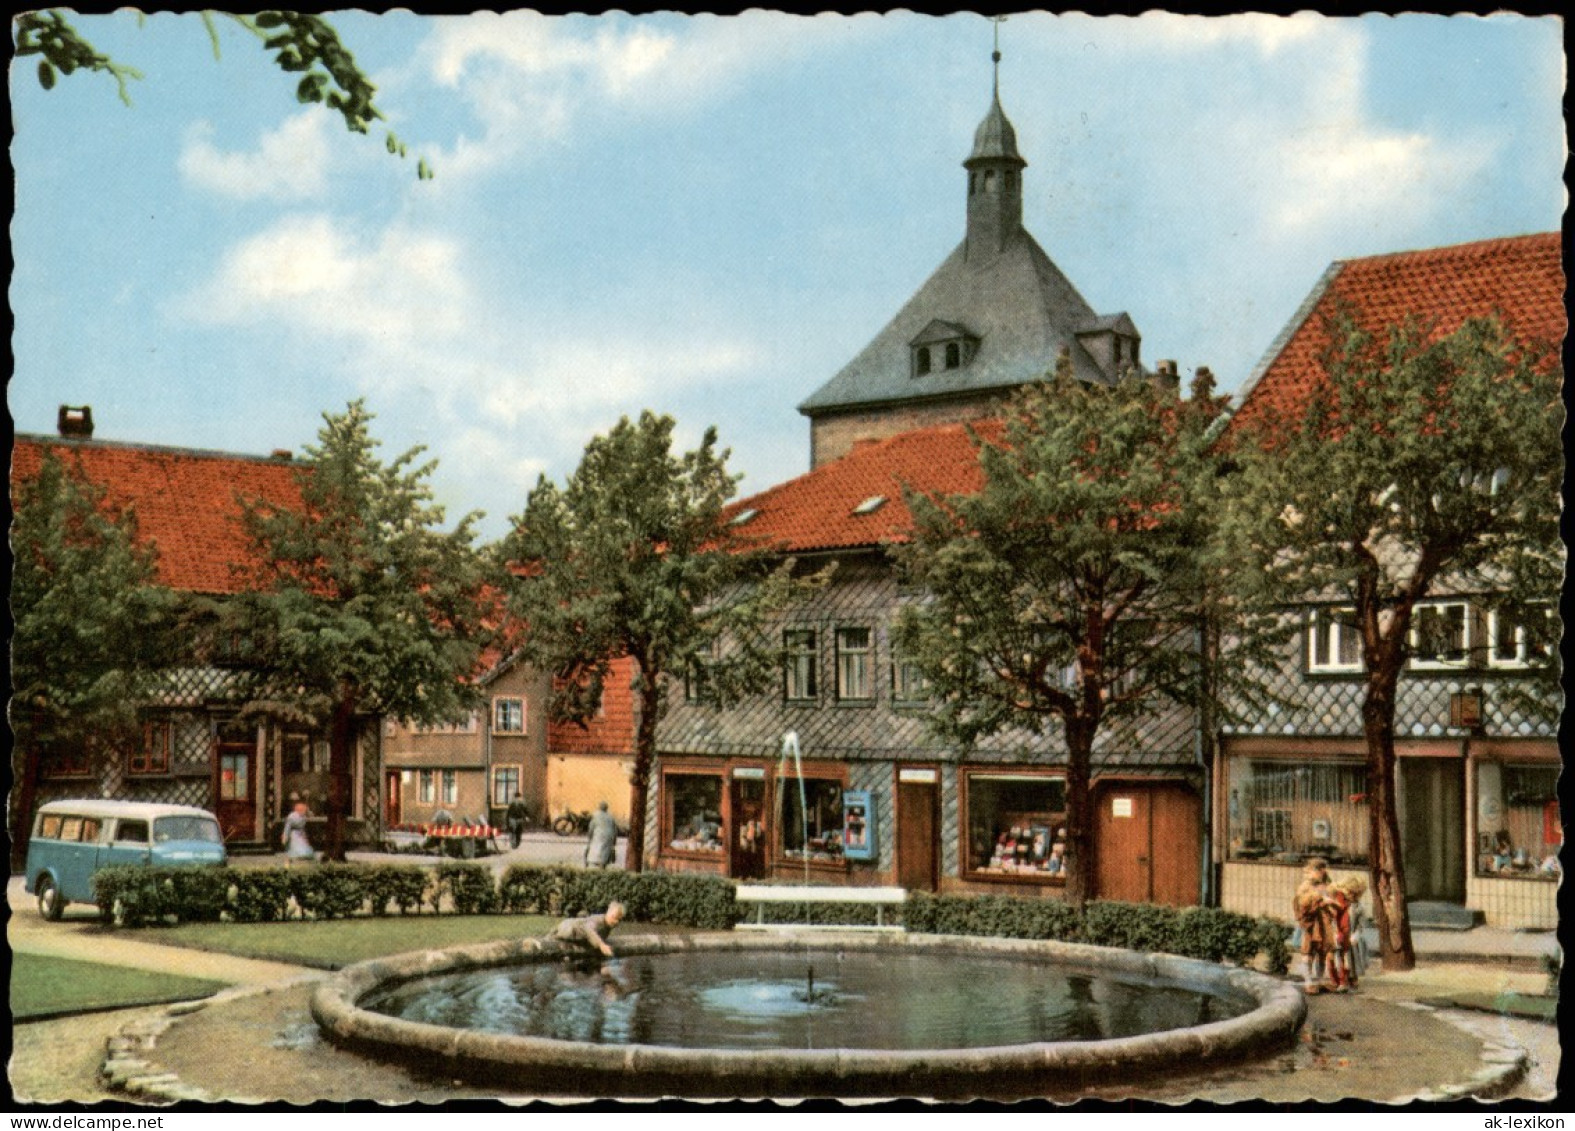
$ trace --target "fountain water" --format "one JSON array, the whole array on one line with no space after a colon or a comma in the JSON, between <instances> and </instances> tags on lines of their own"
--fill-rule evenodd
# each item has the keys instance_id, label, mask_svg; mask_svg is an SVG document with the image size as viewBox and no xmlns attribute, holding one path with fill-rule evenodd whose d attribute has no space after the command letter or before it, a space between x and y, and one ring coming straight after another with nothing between
<instances>
[{"instance_id":1,"label":"fountain water","mask_svg":"<svg viewBox=\"0 0 1575 1131\"><path fill-rule=\"evenodd\" d=\"M800 805L801 852L803 860L804 886L809 887L810 867L807 797L802 768L801 748L796 731L789 731L784 734L778 772L779 781L784 775L787 761L791 755L797 780ZM806 990L802 1001L813 1006L815 1000L813 963L809 963L806 976ZM802 905L803 921L806 926L809 922L809 905L806 893L806 902Z\"/></svg>"}]
</instances>

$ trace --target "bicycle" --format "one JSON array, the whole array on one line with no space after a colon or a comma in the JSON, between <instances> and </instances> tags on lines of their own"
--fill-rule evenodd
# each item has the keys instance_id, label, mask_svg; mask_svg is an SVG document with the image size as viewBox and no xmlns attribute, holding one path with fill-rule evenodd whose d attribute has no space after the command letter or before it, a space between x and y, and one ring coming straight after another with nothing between
<instances>
[{"instance_id":1,"label":"bicycle","mask_svg":"<svg viewBox=\"0 0 1575 1131\"><path fill-rule=\"evenodd\" d=\"M587 811L581 812L567 811L553 820L552 827L553 831L560 836L586 835L589 831L591 818L591 813Z\"/></svg>"}]
</instances>

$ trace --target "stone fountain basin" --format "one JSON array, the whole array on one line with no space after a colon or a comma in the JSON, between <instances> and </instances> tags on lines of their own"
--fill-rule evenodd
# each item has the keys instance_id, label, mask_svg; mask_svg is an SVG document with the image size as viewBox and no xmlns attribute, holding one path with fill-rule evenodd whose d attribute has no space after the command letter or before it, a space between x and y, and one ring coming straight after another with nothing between
<instances>
[{"instance_id":1,"label":"stone fountain basin","mask_svg":"<svg viewBox=\"0 0 1575 1131\"><path fill-rule=\"evenodd\" d=\"M567 951L555 941L531 938L396 955L349 966L315 988L310 1011L328 1040L367 1055L402 1061L428 1073L492 1085L516 1094L647 1097L866 1096L961 1098L1066 1093L1082 1082L1145 1078L1157 1072L1264 1055L1291 1043L1307 1015L1305 1000L1296 986L1256 972L1187 958L1052 941L923 935L874 936L830 931L782 936L725 932L620 938L614 947L620 956L707 952L813 953L923 949L957 955L961 964L969 954L1071 965L1110 974L1160 980L1258 1003L1237 1017L1186 1028L1101 1040L1030 1043L983 1048L889 1049L694 1049L649 1045L608 1045L470 1030L403 1020L361 1009L359 1002L379 987L425 977L559 959Z\"/></svg>"}]
</instances>

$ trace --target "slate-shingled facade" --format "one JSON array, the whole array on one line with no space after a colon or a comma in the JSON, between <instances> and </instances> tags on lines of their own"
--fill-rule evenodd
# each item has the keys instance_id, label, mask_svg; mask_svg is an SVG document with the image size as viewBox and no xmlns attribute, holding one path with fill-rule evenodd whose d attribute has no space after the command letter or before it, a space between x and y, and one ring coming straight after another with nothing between
<instances>
[{"instance_id":1,"label":"slate-shingled facade","mask_svg":"<svg viewBox=\"0 0 1575 1131\"><path fill-rule=\"evenodd\" d=\"M1057 892L1063 879L1051 861L1064 811L1065 746L1060 734L1003 733L967 751L942 744L925 733L923 695L892 648L891 628L905 600L887 550L907 538L911 522L902 489L958 493L978 488L981 475L967 425L947 423L860 446L842 458L739 503L733 512L741 534L798 559L806 570L837 562L831 581L781 622L784 642L799 646L776 690L723 710L694 697L673 705L658 727L659 757L648 808L647 840L656 867L802 882L806 868L816 882L900 884L911 889L1042 895ZM1104 897L1188 904L1200 901L1203 775L1190 711L1158 713L1130 731L1106 730L1096 745L1094 801L1097 892ZM798 735L811 817L807 838L800 832L797 772L781 755L785 733ZM852 841L862 825L867 859Z\"/></svg>"},{"instance_id":2,"label":"slate-shingled facade","mask_svg":"<svg viewBox=\"0 0 1575 1131\"><path fill-rule=\"evenodd\" d=\"M1547 928L1556 926L1557 858L1563 835L1555 789L1560 764L1554 722L1523 709L1507 692L1525 669L1511 625L1500 626L1475 594L1445 590L1422 605L1459 656L1433 663L1414 659L1399 683L1396 719L1402 847L1410 899L1462 905L1498 927ZM1221 736L1212 817L1223 907L1284 917L1305 854L1332 857L1337 870L1366 868L1365 749L1360 711L1363 689L1360 659L1330 626L1339 606L1323 604L1297 610L1304 630L1286 646L1279 689L1298 705ZM1467 318L1497 314L1521 340L1556 347L1566 331L1560 233L1548 233L1333 263L1271 347L1238 398L1238 420L1272 408L1291 411L1319 380L1324 318L1341 303L1373 330L1414 315L1434 321L1436 335L1451 333ZM1452 724L1451 698L1474 689L1480 691L1481 725Z\"/></svg>"},{"instance_id":3,"label":"slate-shingled facade","mask_svg":"<svg viewBox=\"0 0 1575 1131\"><path fill-rule=\"evenodd\" d=\"M228 664L195 664L165 671L161 688L143 708L142 740L129 746L66 751L18 751L19 782L13 829L24 840L37 804L60 798L93 797L192 804L215 812L230 846L273 845L274 831L296 795L306 797L315 813L324 813L329 785L327 736L297 727L239 722L235 712L234 682L245 661ZM238 593L242 582L236 568L249 561L250 549L240 522L242 497L262 498L281 506L300 505L296 478L301 466L287 455L262 457L90 439L81 435L56 437L22 434L15 438L11 472L12 491L37 473L47 452L105 491L109 502L136 515L139 538L156 547L156 581L180 593L220 598ZM379 731L371 718L359 721L351 817L365 819L375 835L379 826Z\"/></svg>"}]
</instances>

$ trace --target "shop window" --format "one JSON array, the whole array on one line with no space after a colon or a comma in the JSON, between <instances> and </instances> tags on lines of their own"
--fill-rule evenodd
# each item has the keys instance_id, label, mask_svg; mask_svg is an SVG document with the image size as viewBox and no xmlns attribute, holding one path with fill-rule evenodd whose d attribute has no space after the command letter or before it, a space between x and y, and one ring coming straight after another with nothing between
<instances>
[{"instance_id":1,"label":"shop window","mask_svg":"<svg viewBox=\"0 0 1575 1131\"><path fill-rule=\"evenodd\" d=\"M784 698L791 701L814 701L818 694L818 668L817 635L813 629L790 629L784 631Z\"/></svg>"},{"instance_id":2,"label":"shop window","mask_svg":"<svg viewBox=\"0 0 1575 1131\"><path fill-rule=\"evenodd\" d=\"M281 743L281 769L286 774L298 774L327 772L330 764L330 750L328 740L304 734L285 734Z\"/></svg>"},{"instance_id":3,"label":"shop window","mask_svg":"<svg viewBox=\"0 0 1575 1131\"><path fill-rule=\"evenodd\" d=\"M169 719L150 719L144 721L140 746L129 751L127 769L129 774L161 774L168 773L171 759L172 727Z\"/></svg>"},{"instance_id":4,"label":"shop window","mask_svg":"<svg viewBox=\"0 0 1575 1131\"><path fill-rule=\"evenodd\" d=\"M871 678L872 632L869 628L839 628L836 633L837 699L844 701L860 701L873 699L873 682Z\"/></svg>"},{"instance_id":5,"label":"shop window","mask_svg":"<svg viewBox=\"0 0 1575 1131\"><path fill-rule=\"evenodd\" d=\"M422 769L418 773L418 801L425 804L434 803L436 798L436 783L434 771Z\"/></svg>"},{"instance_id":6,"label":"shop window","mask_svg":"<svg viewBox=\"0 0 1575 1131\"><path fill-rule=\"evenodd\" d=\"M1520 765L1483 761L1477 763L1478 844L1475 863L1478 875L1509 878L1555 880L1561 875L1558 854L1564 838L1556 790L1559 771L1558 765Z\"/></svg>"},{"instance_id":7,"label":"shop window","mask_svg":"<svg viewBox=\"0 0 1575 1131\"><path fill-rule=\"evenodd\" d=\"M784 857L797 861L807 859L813 862L840 862L843 858L843 824L842 785L837 781L809 778L803 780L802 799L797 778L782 777L778 782L781 811L782 849Z\"/></svg>"},{"instance_id":8,"label":"shop window","mask_svg":"<svg viewBox=\"0 0 1575 1131\"><path fill-rule=\"evenodd\" d=\"M449 769L441 770L441 800L443 804L450 805L457 803L457 771Z\"/></svg>"},{"instance_id":9,"label":"shop window","mask_svg":"<svg viewBox=\"0 0 1575 1131\"><path fill-rule=\"evenodd\" d=\"M1414 611L1410 639L1411 663L1413 667L1465 667L1468 661L1471 643L1469 610L1465 602L1418 605Z\"/></svg>"},{"instance_id":10,"label":"shop window","mask_svg":"<svg viewBox=\"0 0 1575 1131\"><path fill-rule=\"evenodd\" d=\"M1065 778L1042 775L987 773L965 774L968 839L967 868L972 873L990 876L1007 876L1056 881L1064 880L1066 801Z\"/></svg>"},{"instance_id":11,"label":"shop window","mask_svg":"<svg viewBox=\"0 0 1575 1131\"><path fill-rule=\"evenodd\" d=\"M1353 608L1321 608L1311 611L1308 626L1308 668L1312 672L1357 671L1362 668L1361 635Z\"/></svg>"},{"instance_id":12,"label":"shop window","mask_svg":"<svg viewBox=\"0 0 1575 1131\"><path fill-rule=\"evenodd\" d=\"M521 785L521 769L516 766L500 766L493 768L492 785L492 806L497 807L505 807L519 794Z\"/></svg>"},{"instance_id":13,"label":"shop window","mask_svg":"<svg viewBox=\"0 0 1575 1131\"><path fill-rule=\"evenodd\" d=\"M522 735L526 733L526 716L524 699L517 697L501 697L493 700L493 734Z\"/></svg>"},{"instance_id":14,"label":"shop window","mask_svg":"<svg viewBox=\"0 0 1575 1131\"><path fill-rule=\"evenodd\" d=\"M663 778L662 790L664 801L663 814L666 842L670 849L685 852L721 853L723 849L721 812L723 778L717 774L666 773Z\"/></svg>"},{"instance_id":15,"label":"shop window","mask_svg":"<svg viewBox=\"0 0 1575 1131\"><path fill-rule=\"evenodd\" d=\"M1228 822L1230 859L1298 862L1317 855L1337 864L1366 865L1369 823L1366 792L1366 769L1364 763L1330 761L1305 764L1237 759L1229 764Z\"/></svg>"}]
</instances>

